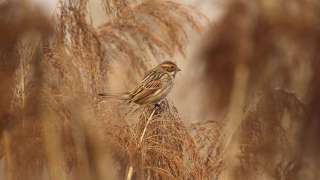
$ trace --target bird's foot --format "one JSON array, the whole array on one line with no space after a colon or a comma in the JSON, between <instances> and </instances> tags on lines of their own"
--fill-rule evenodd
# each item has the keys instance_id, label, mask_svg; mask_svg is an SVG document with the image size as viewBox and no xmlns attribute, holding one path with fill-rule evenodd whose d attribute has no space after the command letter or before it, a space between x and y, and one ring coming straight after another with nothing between
<instances>
[{"instance_id":1,"label":"bird's foot","mask_svg":"<svg viewBox=\"0 0 320 180\"><path fill-rule=\"evenodd\" d=\"M161 109L160 101L159 103L158 101L155 105L155 107L157 110Z\"/></svg>"}]
</instances>

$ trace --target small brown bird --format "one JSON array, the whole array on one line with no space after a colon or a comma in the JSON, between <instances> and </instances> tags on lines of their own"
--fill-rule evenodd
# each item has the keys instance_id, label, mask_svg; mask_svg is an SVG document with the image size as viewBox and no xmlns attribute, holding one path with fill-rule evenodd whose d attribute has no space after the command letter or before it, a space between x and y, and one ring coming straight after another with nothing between
<instances>
[{"instance_id":1,"label":"small brown bird","mask_svg":"<svg viewBox=\"0 0 320 180\"><path fill-rule=\"evenodd\" d=\"M165 61L157 66L151 70L145 75L143 79L138 85L138 86L131 91L123 93L117 94L100 93L99 96L106 97L113 97L121 99L127 101L129 103L133 102L140 105L147 104L158 104L161 100L165 98L171 90L173 86L176 73L181 70L176 64L170 61Z\"/></svg>"}]
</instances>

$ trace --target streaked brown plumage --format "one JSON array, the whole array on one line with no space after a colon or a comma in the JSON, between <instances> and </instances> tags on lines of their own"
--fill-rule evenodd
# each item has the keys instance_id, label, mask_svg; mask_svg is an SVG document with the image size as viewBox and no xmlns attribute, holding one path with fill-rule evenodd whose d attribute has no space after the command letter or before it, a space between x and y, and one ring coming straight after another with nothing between
<instances>
[{"instance_id":1,"label":"streaked brown plumage","mask_svg":"<svg viewBox=\"0 0 320 180\"><path fill-rule=\"evenodd\" d=\"M128 101L130 103L132 102L140 105L145 104L156 104L166 97L172 88L174 84L175 75L180 70L176 64L170 61L165 61L154 68L147 73L137 87L130 91L125 93L117 94L100 93L99 96L106 97L115 97L124 100Z\"/></svg>"}]
</instances>

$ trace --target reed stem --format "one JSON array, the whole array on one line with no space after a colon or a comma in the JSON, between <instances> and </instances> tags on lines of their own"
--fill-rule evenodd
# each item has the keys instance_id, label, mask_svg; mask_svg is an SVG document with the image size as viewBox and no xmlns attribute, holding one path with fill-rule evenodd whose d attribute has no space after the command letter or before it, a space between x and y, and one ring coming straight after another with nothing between
<instances>
[{"instance_id":1,"label":"reed stem","mask_svg":"<svg viewBox=\"0 0 320 180\"><path fill-rule=\"evenodd\" d=\"M144 128L139 140L138 147L139 148L142 142L144 137L149 124L150 124L150 122L156 110L156 108L154 108L147 121ZM126 180L131 180L133 173L133 167L131 164L130 167L129 167Z\"/></svg>"}]
</instances>

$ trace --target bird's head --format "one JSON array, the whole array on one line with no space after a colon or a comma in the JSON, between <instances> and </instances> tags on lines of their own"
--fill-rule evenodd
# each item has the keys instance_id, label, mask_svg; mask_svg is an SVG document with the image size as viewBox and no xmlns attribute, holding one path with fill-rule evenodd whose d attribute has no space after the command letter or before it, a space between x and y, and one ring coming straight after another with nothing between
<instances>
[{"instance_id":1,"label":"bird's head","mask_svg":"<svg viewBox=\"0 0 320 180\"><path fill-rule=\"evenodd\" d=\"M169 61L166 61L162 62L160 65L159 63L159 67L165 71L167 71L169 73L173 73L175 75L178 71L182 71L181 70L174 62Z\"/></svg>"}]
</instances>

